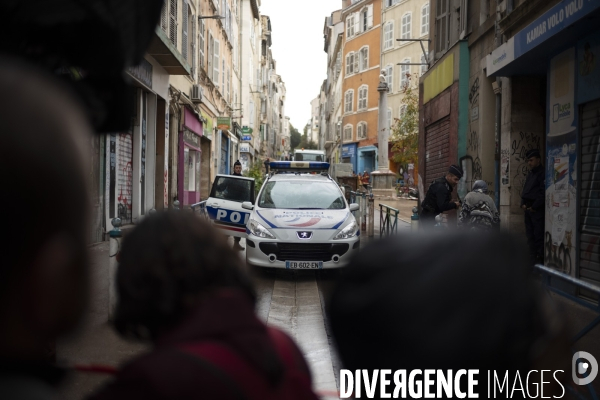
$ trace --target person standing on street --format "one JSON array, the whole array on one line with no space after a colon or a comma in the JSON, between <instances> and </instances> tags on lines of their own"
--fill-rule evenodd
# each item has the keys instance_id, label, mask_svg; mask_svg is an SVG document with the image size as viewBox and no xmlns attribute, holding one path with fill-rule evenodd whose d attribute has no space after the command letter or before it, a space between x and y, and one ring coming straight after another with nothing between
<instances>
[{"instance_id":1,"label":"person standing on street","mask_svg":"<svg viewBox=\"0 0 600 400\"><path fill-rule=\"evenodd\" d=\"M435 223L435 217L442 212L459 208L459 201L452 201L451 196L453 189L457 184L463 175L462 169L456 165L451 165L446 175L435 180L431 184L421 205L420 224L426 228L431 228Z\"/></svg>"},{"instance_id":2,"label":"person standing on street","mask_svg":"<svg viewBox=\"0 0 600 400\"><path fill-rule=\"evenodd\" d=\"M541 162L541 157L538 149L531 149L526 154L527 162L530 169L525 182L521 196L521 207L524 211L526 234L532 260L535 263L543 263L544 259L543 257L544 247L543 243L545 215L544 211L545 199L545 175L544 167Z\"/></svg>"},{"instance_id":3,"label":"person standing on street","mask_svg":"<svg viewBox=\"0 0 600 400\"><path fill-rule=\"evenodd\" d=\"M481 180L477 180L473 185L472 191L465 196L458 219L460 227L480 231L486 231L499 228L500 218L495 203L488 194L488 187L485 181Z\"/></svg>"},{"instance_id":4,"label":"person standing on street","mask_svg":"<svg viewBox=\"0 0 600 400\"><path fill-rule=\"evenodd\" d=\"M242 176L242 166L239 160L235 160L237 161L234 164L234 171L232 175L237 176ZM241 251L245 249L240 243L240 237L234 237L234 242L233 249L236 250Z\"/></svg>"},{"instance_id":5,"label":"person standing on street","mask_svg":"<svg viewBox=\"0 0 600 400\"><path fill-rule=\"evenodd\" d=\"M369 173L365 170L361 178L361 183L365 190L368 190L368 186L370 182L370 178Z\"/></svg>"}]
</instances>

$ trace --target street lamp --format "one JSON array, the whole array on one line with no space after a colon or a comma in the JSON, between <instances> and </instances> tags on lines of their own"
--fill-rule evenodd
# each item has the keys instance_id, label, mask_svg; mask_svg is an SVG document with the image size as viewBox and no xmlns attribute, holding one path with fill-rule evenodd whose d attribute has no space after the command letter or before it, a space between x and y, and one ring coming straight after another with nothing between
<instances>
[{"instance_id":1,"label":"street lamp","mask_svg":"<svg viewBox=\"0 0 600 400\"><path fill-rule=\"evenodd\" d=\"M198 20L207 19L223 19L226 17L219 15L213 15L211 16L198 16Z\"/></svg>"}]
</instances>

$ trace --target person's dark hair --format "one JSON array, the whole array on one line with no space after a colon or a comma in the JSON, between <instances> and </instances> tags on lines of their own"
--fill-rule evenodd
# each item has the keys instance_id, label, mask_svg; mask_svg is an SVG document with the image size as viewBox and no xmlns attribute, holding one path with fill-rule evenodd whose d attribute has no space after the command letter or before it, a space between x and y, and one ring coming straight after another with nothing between
<instances>
[{"instance_id":1,"label":"person's dark hair","mask_svg":"<svg viewBox=\"0 0 600 400\"><path fill-rule=\"evenodd\" d=\"M374 242L353 259L332 296L329 309L332 330L344 367L350 369L480 368L484 370L528 370L538 355L537 351L546 344L545 338L557 334L557 325L551 324L543 298L530 279L531 268L527 265L528 256L523 244L509 235L500 233L487 235L466 233L454 235L404 235Z\"/></svg>"},{"instance_id":2,"label":"person's dark hair","mask_svg":"<svg viewBox=\"0 0 600 400\"><path fill-rule=\"evenodd\" d=\"M115 326L122 335L135 337L141 339L155 339L163 331L178 324L205 296L210 295L213 291L225 288L234 288L244 291L253 303L256 299L254 289L238 255L232 252L226 242L226 238L217 232L206 222L195 215L180 211L163 211L148 216L125 237L120 255L117 277L118 302L115 315Z\"/></svg>"}]
</instances>

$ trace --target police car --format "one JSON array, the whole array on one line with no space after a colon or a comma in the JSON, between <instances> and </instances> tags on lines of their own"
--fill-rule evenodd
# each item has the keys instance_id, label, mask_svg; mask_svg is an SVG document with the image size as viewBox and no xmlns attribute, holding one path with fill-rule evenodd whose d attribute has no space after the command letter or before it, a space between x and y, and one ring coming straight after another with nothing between
<instances>
[{"instance_id":1,"label":"police car","mask_svg":"<svg viewBox=\"0 0 600 400\"><path fill-rule=\"evenodd\" d=\"M215 227L225 235L246 238L246 224L249 220L250 212L242 207L242 202L254 202L254 178L230 175L219 175L215 178L210 195L206 202L205 211L206 215Z\"/></svg>"},{"instance_id":2,"label":"police car","mask_svg":"<svg viewBox=\"0 0 600 400\"><path fill-rule=\"evenodd\" d=\"M345 266L353 255L359 250L359 227L352 212L358 210L358 204L348 204L339 186L326 172L329 168L329 163L317 162L270 162L271 173L265 181L255 202L242 202L242 208L252 211L246 226L246 260L249 265L261 267L269 267L293 269L312 269L335 268Z\"/></svg>"}]
</instances>

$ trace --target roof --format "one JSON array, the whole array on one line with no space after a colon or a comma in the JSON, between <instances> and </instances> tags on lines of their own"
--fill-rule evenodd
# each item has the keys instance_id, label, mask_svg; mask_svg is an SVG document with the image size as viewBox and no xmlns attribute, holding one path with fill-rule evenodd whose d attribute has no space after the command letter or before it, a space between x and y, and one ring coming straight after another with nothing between
<instances>
[{"instance_id":1,"label":"roof","mask_svg":"<svg viewBox=\"0 0 600 400\"><path fill-rule=\"evenodd\" d=\"M300 173L302 174L296 173L279 173L275 174L269 178L269 181L300 181L323 182L331 182L336 183L331 180L329 176L318 174Z\"/></svg>"}]
</instances>

